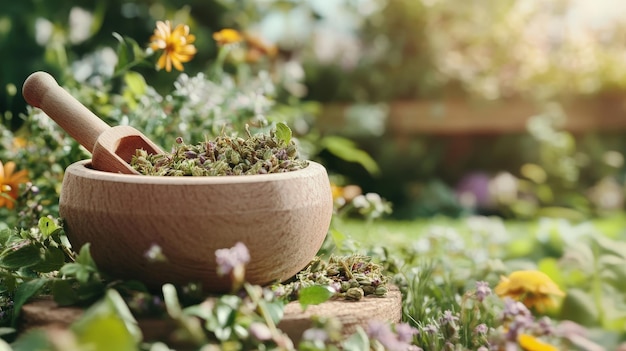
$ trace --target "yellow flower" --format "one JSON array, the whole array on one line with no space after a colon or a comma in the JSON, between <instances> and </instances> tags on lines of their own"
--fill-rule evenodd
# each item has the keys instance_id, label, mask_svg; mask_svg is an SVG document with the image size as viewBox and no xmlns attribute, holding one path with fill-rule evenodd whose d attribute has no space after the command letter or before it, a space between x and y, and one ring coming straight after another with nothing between
<instances>
[{"instance_id":1,"label":"yellow flower","mask_svg":"<svg viewBox=\"0 0 626 351\"><path fill-rule=\"evenodd\" d=\"M169 73L172 69L172 64L178 71L183 71L182 63L190 61L197 52L196 48L193 44L195 40L195 36L189 33L189 26L180 24L173 29L170 21L157 21L155 30L150 39L150 46L153 51L164 50L157 63L157 69L164 69Z\"/></svg>"},{"instance_id":2,"label":"yellow flower","mask_svg":"<svg viewBox=\"0 0 626 351\"><path fill-rule=\"evenodd\" d=\"M331 183L331 191L333 200L335 200L335 201L341 198L342 198L343 192L343 188L335 184Z\"/></svg>"},{"instance_id":3,"label":"yellow flower","mask_svg":"<svg viewBox=\"0 0 626 351\"><path fill-rule=\"evenodd\" d=\"M332 196L334 201L343 203L351 201L357 196L362 194L362 190L359 186L355 185L349 185L342 187L335 184L331 182L331 190Z\"/></svg>"},{"instance_id":4,"label":"yellow flower","mask_svg":"<svg viewBox=\"0 0 626 351\"><path fill-rule=\"evenodd\" d=\"M237 30L231 29L223 29L213 34L213 38L220 46L237 43L243 41L243 37Z\"/></svg>"},{"instance_id":5,"label":"yellow flower","mask_svg":"<svg viewBox=\"0 0 626 351\"><path fill-rule=\"evenodd\" d=\"M537 312L542 313L547 309L555 307L557 303L554 297L561 297L566 295L547 275L539 271L525 270L512 272L508 277L502 277L499 283L494 290L497 295L501 297L507 296L522 302L527 308L534 308Z\"/></svg>"},{"instance_id":6,"label":"yellow flower","mask_svg":"<svg viewBox=\"0 0 626 351\"><path fill-rule=\"evenodd\" d=\"M12 147L13 151L18 151L16 150L22 149L26 147L28 143L26 139L22 137L15 137L13 138Z\"/></svg>"},{"instance_id":7,"label":"yellow flower","mask_svg":"<svg viewBox=\"0 0 626 351\"><path fill-rule=\"evenodd\" d=\"M16 163L10 161L4 164L0 161L0 207L6 207L9 209L13 209L14 205L14 201L18 196L19 185L28 181L26 169L18 172L15 172Z\"/></svg>"},{"instance_id":8,"label":"yellow flower","mask_svg":"<svg viewBox=\"0 0 626 351\"><path fill-rule=\"evenodd\" d=\"M531 335L525 334L520 334L518 337L518 342L521 348L525 351L558 351L558 348L552 345L545 343Z\"/></svg>"}]
</instances>

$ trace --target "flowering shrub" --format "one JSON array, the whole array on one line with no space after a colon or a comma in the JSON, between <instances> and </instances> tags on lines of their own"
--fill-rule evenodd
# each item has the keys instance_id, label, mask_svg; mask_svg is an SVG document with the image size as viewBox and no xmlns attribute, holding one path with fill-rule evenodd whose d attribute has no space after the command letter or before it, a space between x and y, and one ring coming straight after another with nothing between
<instances>
[{"instance_id":1,"label":"flowering shrub","mask_svg":"<svg viewBox=\"0 0 626 351\"><path fill-rule=\"evenodd\" d=\"M162 70L162 75L185 69L184 65L191 64L198 50L199 43L188 25L157 20L156 26L146 46L140 44L134 39L114 32L113 38L119 42L116 50L106 47L85 55L70 65L61 66L60 84L97 115L112 125L132 125L160 146L174 145L177 138L194 143L222 135L234 136L270 132L278 122L292 126L293 138L302 159L314 159L324 148L340 155L359 155L348 161L368 164L371 170L373 162L369 156L352 144L344 143L339 147L326 147L326 138L315 131L313 124L314 114L318 111L316 102L301 101L303 75L299 74L297 61L278 59L276 48L252 34L226 29L214 33L217 54L203 70L178 74L169 89L163 89L160 84L154 85L147 79L154 76L142 74L146 66ZM24 179L22 171L15 173L15 179L5 177L1 212L7 219L3 226L34 226L41 215L56 216L59 190L64 169L71 163L89 157L89 152L72 140L40 110L29 107L19 130L15 131L7 124L0 124L0 132L3 136L0 146L0 160L16 169L27 171L36 192L20 192L18 188ZM32 216L21 216L9 209L15 201L27 202ZM7 195L13 200L9 206Z\"/></svg>"}]
</instances>

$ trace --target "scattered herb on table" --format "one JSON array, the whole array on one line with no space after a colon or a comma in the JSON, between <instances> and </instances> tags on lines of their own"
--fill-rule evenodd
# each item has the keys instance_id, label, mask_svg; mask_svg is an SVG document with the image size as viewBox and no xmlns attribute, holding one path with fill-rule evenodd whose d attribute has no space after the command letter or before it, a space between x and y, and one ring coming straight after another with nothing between
<instances>
[{"instance_id":1,"label":"scattered herb on table","mask_svg":"<svg viewBox=\"0 0 626 351\"><path fill-rule=\"evenodd\" d=\"M382 266L371 261L371 257L354 254L349 256L332 256L326 261L317 257L306 267L295 276L293 280L281 284L277 284L273 288L276 294L290 301L297 299L303 290L313 286L327 286L336 292L332 297L350 300L359 300L365 296L371 295L380 297L385 296L388 290L387 283L388 279L384 273Z\"/></svg>"},{"instance_id":2,"label":"scattered herb on table","mask_svg":"<svg viewBox=\"0 0 626 351\"><path fill-rule=\"evenodd\" d=\"M170 153L156 154L149 154L144 150L137 150L131 162L131 166L141 174L145 175L168 176L213 176L261 174L286 172L305 168L308 164L306 160L299 159L296 144L292 138L291 131L285 124L279 123L276 129L266 134L261 133L253 135L247 130L247 138L233 136L221 135L213 140L207 140L194 145L186 144L180 137Z\"/></svg>"}]
</instances>

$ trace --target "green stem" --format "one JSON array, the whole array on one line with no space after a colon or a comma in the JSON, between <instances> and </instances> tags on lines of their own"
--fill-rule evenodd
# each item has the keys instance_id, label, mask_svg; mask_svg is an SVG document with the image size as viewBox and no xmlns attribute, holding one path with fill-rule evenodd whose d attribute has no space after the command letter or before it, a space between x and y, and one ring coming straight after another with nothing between
<instances>
[{"instance_id":1,"label":"green stem","mask_svg":"<svg viewBox=\"0 0 626 351\"><path fill-rule=\"evenodd\" d=\"M600 325L604 325L604 312L602 302L602 283L600 275L599 258L599 249L597 244L593 244L593 263L592 284L592 295L596 309L598 312L598 320Z\"/></svg>"},{"instance_id":2,"label":"green stem","mask_svg":"<svg viewBox=\"0 0 626 351\"><path fill-rule=\"evenodd\" d=\"M127 72L131 69L140 64L146 61L146 59L153 55L155 53L151 52L153 53L146 53L146 55L140 58L136 58L119 69L111 76L109 80L112 80L122 75Z\"/></svg>"},{"instance_id":3,"label":"green stem","mask_svg":"<svg viewBox=\"0 0 626 351\"><path fill-rule=\"evenodd\" d=\"M253 301L260 311L261 316L270 330L273 335L278 336L279 334L278 330L274 322L271 317L271 316L264 303L262 303L261 298L249 283L244 283L244 287L249 297Z\"/></svg>"}]
</instances>

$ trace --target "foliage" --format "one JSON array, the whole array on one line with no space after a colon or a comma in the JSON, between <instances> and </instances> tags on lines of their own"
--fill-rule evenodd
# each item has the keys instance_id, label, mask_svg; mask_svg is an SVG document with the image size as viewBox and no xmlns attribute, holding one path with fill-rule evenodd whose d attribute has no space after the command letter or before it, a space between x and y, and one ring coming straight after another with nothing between
<instances>
[{"instance_id":1,"label":"foliage","mask_svg":"<svg viewBox=\"0 0 626 351\"><path fill-rule=\"evenodd\" d=\"M205 55L207 47L215 46L215 56L208 59L200 66L193 61L185 62L185 68L194 68L196 73L182 73L176 77L164 71L157 75L154 71L158 54L162 51L170 55L169 49L156 46L156 52L140 43L149 38L135 38L115 32L109 37L116 49L101 44L85 52L77 52L76 44L64 36L73 33L66 19L46 18L41 17L39 23L57 24L63 30L53 33L55 40L50 43L42 43L51 54L47 62L54 67L60 84L92 111L111 125L130 125L140 130L158 145L173 145L176 137L193 143L223 135L236 137L250 133L266 133L280 123L291 126L289 134L283 127L279 134L297 146L302 159L316 159L324 148L352 162L361 163L374 173L377 167L369 155L348 142L331 148L326 146L325 137L315 130L313 123L315 114L319 111L317 103L304 101L296 88L304 77L293 72L298 70L298 64L276 56L276 48L251 33L240 34L241 42L214 41L201 34L207 28L191 25L201 31L190 45L199 47L196 56ZM36 219L40 216L57 216L58 196L64 169L72 163L89 157L90 150L86 150L69 137L40 110L28 107L25 114L6 113L0 127L2 137L0 147L0 160L6 163L13 159L18 170L28 170L30 182L22 187L18 197L14 199L25 212L21 214L4 207L0 208L0 212L7 220L2 226L30 227L33 223L24 223L24 218ZM88 23L100 23L102 12L91 13L83 8L72 6L73 11L82 15L78 20ZM189 14L183 8L178 12L180 19L189 19ZM98 37L96 27L82 35ZM161 78L170 79L164 85ZM169 34L178 35L177 29ZM18 89L12 89L14 96Z\"/></svg>"},{"instance_id":2,"label":"foliage","mask_svg":"<svg viewBox=\"0 0 626 351\"><path fill-rule=\"evenodd\" d=\"M611 215L622 209L624 204L624 192L622 183L623 153L615 150L609 142L603 144L590 138L582 140L561 127L567 118L557 104L549 104L542 113L528 119L527 127L530 137L535 144L534 156L519 164L519 170L512 173L501 171L489 181L489 203L502 214L518 218L535 218L545 216L567 218L574 221L594 216ZM483 202L483 206L490 206Z\"/></svg>"},{"instance_id":3,"label":"foliage","mask_svg":"<svg viewBox=\"0 0 626 351\"><path fill-rule=\"evenodd\" d=\"M350 9L354 2L340 1L322 7L306 1L266 16L287 18L273 26L288 27L289 20L297 18L308 25L308 30L301 30L299 38L288 32L277 37L295 42L292 47L302 50L312 92L316 99L362 102L374 102L421 97L469 96L473 98L491 100L523 97L545 99L590 95L623 90L626 82L625 67L620 58L625 50L618 43L623 41L624 32L623 23L610 17L599 26L583 4L569 0L557 0L544 2L492 1L467 1L460 4L453 0L402 0L394 1L373 0L361 2L362 8ZM315 44L304 46L305 40L311 40ZM332 24L334 20L343 25ZM329 91L328 85L336 87Z\"/></svg>"},{"instance_id":4,"label":"foliage","mask_svg":"<svg viewBox=\"0 0 626 351\"><path fill-rule=\"evenodd\" d=\"M574 344L585 350L614 349L623 338L624 316L622 288L625 265L621 242L607 237L589 225L576 229L570 226L561 226L549 242L544 234L546 226L515 228L498 219L474 217L455 224L429 224L404 233L394 228L397 241L380 246L376 235L354 232L355 236L336 243L335 253L352 252L352 256L317 259L296 277L299 287L297 298L304 307L347 295L334 289L330 271L341 270L346 265L366 273L360 278L357 270L352 273L365 290L371 279L382 279L399 286L403 294L403 323L393 325L379 324L374 321L348 338L338 337L336 320L315 320L298 348L303 350L372 349L415 346L424 349L478 350L482 347L515 347L523 342L537 342L568 351ZM123 350L158 350L166 345L197 349L211 345L237 350L255 349L261 347L272 349L296 349L289 339L278 327L286 300L275 293L295 286L292 282L269 289L243 283L238 293L207 297L192 285L183 287L165 285L160 293L148 292L139 282L121 282L109 279L97 269L90 257L88 245L75 254L66 246L62 228L47 218L42 218L39 227L27 233L9 232L0 259L4 280L13 276L15 284L11 294L4 285L4 326L15 322L16 309L35 295L50 294L61 303L74 305L82 301L90 306L63 336L50 337L34 332L23 334L11 344L16 351L38 344L44 349L83 350L87 345L110 346L114 341ZM503 273L535 270L551 278L567 295L558 307L545 313L529 309L520 302L496 296L491 289ZM158 340L144 340L137 323L146 317L172 321L174 327L169 339L165 334ZM63 263L45 252L64 252ZM512 242L513 235L524 232L526 236ZM349 235L349 226L335 226ZM555 239L569 241L563 248ZM532 247L516 245L531 241ZM595 334L585 334L583 325ZM352 240L373 235L369 240ZM361 224L356 229L362 232L366 228ZM20 243L18 251L12 251L16 243ZM538 258L534 265L530 252Z\"/></svg>"}]
</instances>

